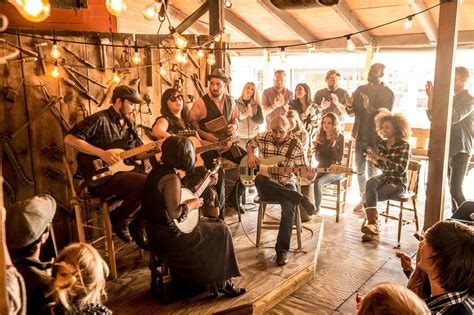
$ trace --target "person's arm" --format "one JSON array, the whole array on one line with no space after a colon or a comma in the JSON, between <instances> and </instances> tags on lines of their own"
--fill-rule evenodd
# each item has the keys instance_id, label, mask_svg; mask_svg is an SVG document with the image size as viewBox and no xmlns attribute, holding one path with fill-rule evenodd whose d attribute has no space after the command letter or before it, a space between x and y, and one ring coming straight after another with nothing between
<instances>
[{"instance_id":1,"label":"person's arm","mask_svg":"<svg viewBox=\"0 0 474 315\"><path fill-rule=\"evenodd\" d=\"M340 163L342 161L344 152L344 138L343 134L340 134L335 142L332 147L332 152L334 159L335 160Z\"/></svg>"},{"instance_id":2,"label":"person's arm","mask_svg":"<svg viewBox=\"0 0 474 315\"><path fill-rule=\"evenodd\" d=\"M187 200L183 203L181 203L181 183L179 177L175 174L169 174L160 179L158 186L158 190L163 194L165 201L165 205L168 214L171 218L176 219L185 218L188 212L197 209L201 206L203 202L202 198L195 198Z\"/></svg>"},{"instance_id":3,"label":"person's arm","mask_svg":"<svg viewBox=\"0 0 474 315\"><path fill-rule=\"evenodd\" d=\"M295 146L293 151L292 154L293 165L297 167L302 167L306 166L306 170L305 168L301 173L300 176L305 178L310 181L314 181L315 178L317 174L316 169L310 167L306 157L306 155L303 149L302 145L300 141L299 140L296 146Z\"/></svg>"},{"instance_id":4,"label":"person's arm","mask_svg":"<svg viewBox=\"0 0 474 315\"><path fill-rule=\"evenodd\" d=\"M263 123L264 120L263 113L262 109L260 105L256 104L256 112L251 118L255 123L259 124Z\"/></svg>"},{"instance_id":5,"label":"person's arm","mask_svg":"<svg viewBox=\"0 0 474 315\"><path fill-rule=\"evenodd\" d=\"M248 162L247 160L248 167L254 168L255 167L259 164L259 160L255 154L255 148L258 148L259 139L259 135L258 135L253 138L249 140L248 141L246 147L248 158Z\"/></svg>"},{"instance_id":6,"label":"person's arm","mask_svg":"<svg viewBox=\"0 0 474 315\"><path fill-rule=\"evenodd\" d=\"M164 139L170 136L171 134L167 132L169 125L169 123L167 119L163 117L159 117L153 127L152 130L153 135L157 140Z\"/></svg>"},{"instance_id":7,"label":"person's arm","mask_svg":"<svg viewBox=\"0 0 474 315\"><path fill-rule=\"evenodd\" d=\"M474 107L474 101L473 97L468 94L459 100L457 104L453 104L451 120L451 124L456 124L460 122L470 115L472 114Z\"/></svg>"},{"instance_id":8,"label":"person's arm","mask_svg":"<svg viewBox=\"0 0 474 315\"><path fill-rule=\"evenodd\" d=\"M96 156L100 158L108 164L112 165L120 161L120 157L115 153L110 151L104 150L93 145L84 140L77 137L71 134L67 134L64 139L64 143L80 152L87 154Z\"/></svg>"}]
</instances>

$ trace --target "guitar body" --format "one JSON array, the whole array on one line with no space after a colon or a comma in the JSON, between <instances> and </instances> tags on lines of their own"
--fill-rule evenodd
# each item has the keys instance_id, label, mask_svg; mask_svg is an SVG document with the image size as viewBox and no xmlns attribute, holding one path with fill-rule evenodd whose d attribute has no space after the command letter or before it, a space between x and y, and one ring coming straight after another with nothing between
<instances>
[{"instance_id":1,"label":"guitar body","mask_svg":"<svg viewBox=\"0 0 474 315\"><path fill-rule=\"evenodd\" d=\"M247 167L248 155L243 157L240 163L240 180L242 184L246 186L250 186L254 185L255 177L259 174L267 175L265 171L265 167L270 167L277 166L285 160L285 156L276 156L265 159L259 159L260 163L257 168L251 168Z\"/></svg>"},{"instance_id":2,"label":"guitar body","mask_svg":"<svg viewBox=\"0 0 474 315\"><path fill-rule=\"evenodd\" d=\"M199 223L200 215L199 209L193 209L188 212L186 219L179 223L177 219L173 219L173 223L176 228L181 232L186 234L191 233L198 224ZM182 204L186 201L190 199L198 198L192 191L186 188L181 188L181 197L180 204Z\"/></svg>"}]
</instances>

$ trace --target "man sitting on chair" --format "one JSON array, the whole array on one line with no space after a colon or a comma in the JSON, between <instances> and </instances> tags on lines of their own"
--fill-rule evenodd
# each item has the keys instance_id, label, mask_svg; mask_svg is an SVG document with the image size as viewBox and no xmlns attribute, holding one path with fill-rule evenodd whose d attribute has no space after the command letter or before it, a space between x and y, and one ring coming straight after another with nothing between
<instances>
[{"instance_id":1,"label":"man sitting on chair","mask_svg":"<svg viewBox=\"0 0 474 315\"><path fill-rule=\"evenodd\" d=\"M280 225L277 240L275 247L277 256L276 259L277 265L282 266L288 262L287 254L290 246L292 227L294 221L296 206L300 203L310 216L314 213L315 207L307 197L302 195L296 191L296 178L295 174L275 174L270 177L262 175L257 175L255 183L259 196L263 199L267 199L274 200L280 203L282 209ZM305 153L299 140L289 133L289 123L287 118L283 116L278 116L271 121L270 126L271 130L260 134L250 140L247 145L248 157L248 167L255 168L259 163L259 159L255 154L255 149L258 147L259 157L265 159L277 156L282 156L286 159L281 165L287 167L295 167L308 166L308 164ZM316 174L315 170L308 167L300 175L311 181L315 178Z\"/></svg>"}]
</instances>

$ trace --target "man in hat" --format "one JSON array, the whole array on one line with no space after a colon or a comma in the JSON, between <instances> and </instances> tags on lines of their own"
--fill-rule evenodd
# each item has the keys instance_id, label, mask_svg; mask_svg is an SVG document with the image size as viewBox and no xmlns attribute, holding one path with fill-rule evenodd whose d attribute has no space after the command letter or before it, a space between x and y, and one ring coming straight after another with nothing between
<instances>
[{"instance_id":1,"label":"man in hat","mask_svg":"<svg viewBox=\"0 0 474 315\"><path fill-rule=\"evenodd\" d=\"M19 202L8 208L6 214L6 238L8 248L15 266L22 276L26 285L27 297L27 314L37 314L42 307L51 301L47 296L50 290L49 286L51 278L47 270L51 267L51 263L45 263L40 260L41 246L45 244L49 237L50 226L56 211L56 202L50 195L39 195L30 199Z\"/></svg>"},{"instance_id":2,"label":"man in hat","mask_svg":"<svg viewBox=\"0 0 474 315\"><path fill-rule=\"evenodd\" d=\"M274 73L273 86L264 90L262 94L262 105L264 113L266 116L267 131L270 129L269 125L271 120L276 117L280 115L285 115L289 101L293 99L293 94L290 90L285 87L286 76L286 72L283 70L276 70Z\"/></svg>"},{"instance_id":3,"label":"man in hat","mask_svg":"<svg viewBox=\"0 0 474 315\"><path fill-rule=\"evenodd\" d=\"M325 115L330 112L334 113L339 119L342 129L344 126L344 115L347 114L346 106L349 95L347 91L339 87L339 82L340 74L337 70L333 69L327 72L325 80L327 85L327 87L317 91L314 97L314 103L319 105L321 110L321 118Z\"/></svg>"},{"instance_id":4,"label":"man in hat","mask_svg":"<svg viewBox=\"0 0 474 315\"><path fill-rule=\"evenodd\" d=\"M224 69L216 67L208 77L209 83L209 92L195 101L190 111L191 118L198 123L198 134L205 140L214 143L220 140L230 137L234 137L238 126L238 110L232 97L225 93L227 85L232 81L225 73ZM224 188L225 180L223 170L220 169L216 188L219 198L220 218L224 220L224 200L225 202ZM228 151L222 153L221 155L239 165L241 159L246 153L244 149L236 145L231 147L231 142L229 142ZM244 188L237 182L230 194L233 207L237 211L242 211L239 200ZM211 168L212 159L216 157L215 151L203 155L207 168ZM224 123L225 128L213 127L212 122L220 121Z\"/></svg>"},{"instance_id":5,"label":"man in hat","mask_svg":"<svg viewBox=\"0 0 474 315\"><path fill-rule=\"evenodd\" d=\"M106 150L114 147L126 150L143 145L136 131L134 122L129 118L135 111L137 105L144 103L137 91L127 85L120 85L114 89L111 101L113 105L106 109L98 112L77 123L68 133L64 139L65 144L77 150L81 153L98 157L108 165L113 165L121 160L119 154ZM124 199L123 203L113 211L110 215L114 231L119 238L126 242L132 241L129 231L129 224L138 212L142 196L146 175L135 171L129 172L117 172L104 183L94 187L94 191L101 195L106 196L116 195ZM142 159L152 156L154 152L146 152L136 156L136 159ZM94 182L86 178L88 184L94 186ZM122 147L116 145L122 142ZM81 173L86 171L78 169Z\"/></svg>"},{"instance_id":6,"label":"man in hat","mask_svg":"<svg viewBox=\"0 0 474 315\"><path fill-rule=\"evenodd\" d=\"M290 245L292 227L294 220L296 207L299 203L310 216L315 213L315 207L307 197L297 192L296 185L296 174L281 173L272 175L269 177L258 174L255 180L255 183L259 196L264 199L277 200L280 204L282 209L279 230L275 247L276 251L276 261L278 266L284 266L288 261L288 253ZM259 163L259 158L266 159L276 156L284 156L285 160L281 166L290 167L303 167L309 165L306 155L301 143L293 134L289 133L289 120L284 116L277 116L270 123L270 131L260 134L248 141L247 145L248 157L248 167L255 168ZM300 175L308 180L313 181L316 175L315 169L308 167ZM259 157L255 156L255 148L258 148Z\"/></svg>"}]
</instances>

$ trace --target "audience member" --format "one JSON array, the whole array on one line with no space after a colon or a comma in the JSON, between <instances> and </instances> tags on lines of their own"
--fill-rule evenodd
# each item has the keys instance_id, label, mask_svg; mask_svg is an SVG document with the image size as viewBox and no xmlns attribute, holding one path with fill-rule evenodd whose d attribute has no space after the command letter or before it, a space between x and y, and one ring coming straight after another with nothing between
<instances>
[{"instance_id":1,"label":"audience member","mask_svg":"<svg viewBox=\"0 0 474 315\"><path fill-rule=\"evenodd\" d=\"M296 110L300 117L304 127L307 131L311 139L312 139L318 128L319 118L320 111L317 105L312 103L311 96L311 91L309 86L305 83L298 83L295 89L295 98L289 102L290 108Z\"/></svg>"},{"instance_id":2,"label":"audience member","mask_svg":"<svg viewBox=\"0 0 474 315\"><path fill-rule=\"evenodd\" d=\"M240 138L240 146L245 147L248 140L254 137L259 132L260 124L262 124L264 120L260 97L255 83L251 82L247 82L244 86L240 97L235 101L239 114L239 125L237 133Z\"/></svg>"},{"instance_id":3,"label":"audience member","mask_svg":"<svg viewBox=\"0 0 474 315\"><path fill-rule=\"evenodd\" d=\"M280 116L285 114L288 108L289 101L293 99L293 94L289 89L285 88L286 72L283 70L276 70L274 73L274 86L267 89L263 91L262 98L262 102L263 112L266 117L266 122L267 130L271 129L270 128L270 123L275 117Z\"/></svg>"}]
</instances>

